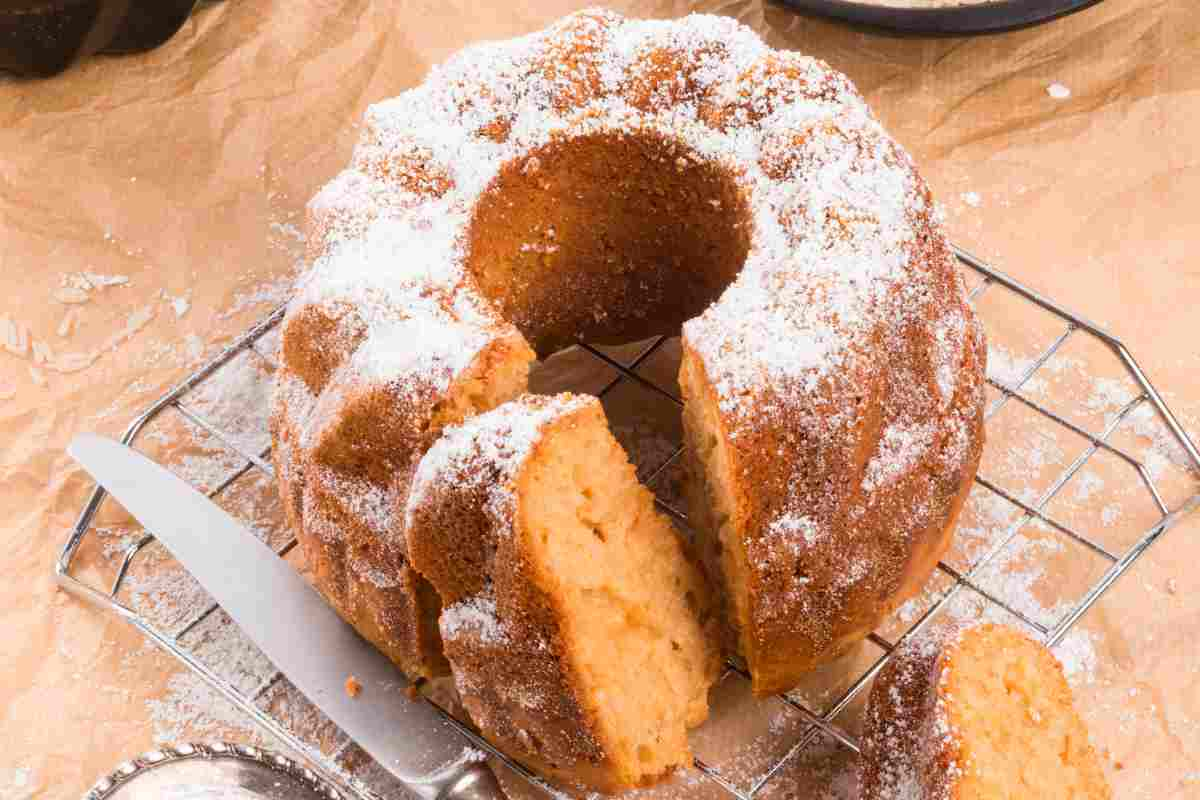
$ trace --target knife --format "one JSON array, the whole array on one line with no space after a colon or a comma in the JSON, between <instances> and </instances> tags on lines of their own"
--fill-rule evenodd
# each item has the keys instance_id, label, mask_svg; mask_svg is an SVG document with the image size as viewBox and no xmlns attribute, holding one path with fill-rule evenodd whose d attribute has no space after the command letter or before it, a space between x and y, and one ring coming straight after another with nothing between
<instances>
[{"instance_id":1,"label":"knife","mask_svg":"<svg viewBox=\"0 0 1200 800\"><path fill-rule=\"evenodd\" d=\"M401 672L338 616L295 570L229 514L178 477L136 451L101 436L83 433L72 441L67 451L178 559L279 670L326 715L420 800L498 800L503 797L495 778L461 734L427 702L409 700L401 690L407 683ZM357 698L348 695L345 686L350 675L363 687Z\"/></svg>"}]
</instances>

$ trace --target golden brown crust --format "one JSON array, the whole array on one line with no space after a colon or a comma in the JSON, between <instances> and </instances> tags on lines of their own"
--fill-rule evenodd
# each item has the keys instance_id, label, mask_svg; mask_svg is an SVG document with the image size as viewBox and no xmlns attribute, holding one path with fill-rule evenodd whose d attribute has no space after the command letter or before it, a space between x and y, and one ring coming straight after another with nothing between
<instances>
[{"instance_id":1,"label":"golden brown crust","mask_svg":"<svg viewBox=\"0 0 1200 800\"><path fill-rule=\"evenodd\" d=\"M983 413L986 346L981 331L962 295L946 242L928 208L917 216L923 234L910 258L923 269L924 295L911 320L892 336L881 328L874 357L861 358L835 379L850 389L834 388L833 377L802 400L770 386L753 387L754 411L750 416L722 410L720 431L689 430L689 442L720 436L728 452L729 470L718 478L735 504L728 521L742 565L740 581L724 577L727 593L740 594L741 607L726 603L737 651L746 659L757 695L789 690L811 668L834 659L863 638L922 586L949 545L957 517L971 487L984 442ZM687 402L720 407L721 399L702 357L685 334L683 383ZM948 316L960 320L965 332L950 362L955 390L948 402L941 399L935 356L937 320ZM717 549L710 493L693 487L688 504L699 523L701 539ZM889 439L916 435L923 437L919 452L889 453ZM708 481L694 445L688 452L692 486ZM697 417L685 413L685 427L695 428ZM873 473L886 473L887 481L872 479ZM718 560L709 555L710 571Z\"/></svg>"},{"instance_id":2,"label":"golden brown crust","mask_svg":"<svg viewBox=\"0 0 1200 800\"><path fill-rule=\"evenodd\" d=\"M437 597L409 566L403 553L388 545L387 538L362 515L346 505L352 498L388 496L386 491L352 475L340 476L335 470L310 457L297 441L303 422L315 409L304 412L289 406L304 403L308 395L299 379L294 377L292 389L277 391L272 423L275 445L272 452L288 523L297 538L316 587L341 616L413 678L448 674L436 627Z\"/></svg>"},{"instance_id":3,"label":"golden brown crust","mask_svg":"<svg viewBox=\"0 0 1200 800\"><path fill-rule=\"evenodd\" d=\"M312 360L287 361L277 389L272 424L275 445L273 454L286 516L312 572L314 585L345 620L412 678L430 678L449 673L437 627L440 602L429 583L410 566L395 507L406 494L415 464L446 426L477 410L472 402L497 403L524 386L524 366L533 354L510 337L501 337L486 346L448 392L438 392L427 386L365 381L344 366L319 381L303 371ZM301 305L297 316L288 318L295 326L314 317ZM516 363L522 367L502 381L495 376ZM488 399L488 390L507 382L497 397ZM323 390L318 398L309 391L309 380Z\"/></svg>"},{"instance_id":4,"label":"golden brown crust","mask_svg":"<svg viewBox=\"0 0 1200 800\"><path fill-rule=\"evenodd\" d=\"M412 678L431 678L449 673L436 624L440 606L437 596L424 578L413 569L405 555L388 546L378 532L365 523L362 515L347 505L346 498L354 495L353 490L347 492L339 479L318 472L306 483L304 536L300 540L306 554L315 556L314 566L318 586L324 588L331 602L365 639L371 642Z\"/></svg>"}]
</instances>

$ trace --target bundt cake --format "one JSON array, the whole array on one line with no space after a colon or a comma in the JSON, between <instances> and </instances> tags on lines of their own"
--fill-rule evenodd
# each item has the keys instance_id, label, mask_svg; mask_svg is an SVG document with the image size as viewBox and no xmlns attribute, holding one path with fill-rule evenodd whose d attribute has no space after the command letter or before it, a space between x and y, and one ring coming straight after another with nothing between
<instances>
[{"instance_id":1,"label":"bundt cake","mask_svg":"<svg viewBox=\"0 0 1200 800\"><path fill-rule=\"evenodd\" d=\"M1109 800L1112 796L1060 665L1048 649L1019 632L1000 624L957 626L939 634L918 637L902 646L880 673L870 693L862 737L860 800Z\"/></svg>"},{"instance_id":2,"label":"bundt cake","mask_svg":"<svg viewBox=\"0 0 1200 800\"><path fill-rule=\"evenodd\" d=\"M413 566L436 587L443 604L439 628L462 702L488 740L541 774L605 790L635 787L691 762L686 732L707 718L707 690L717 677L720 660L714 637L705 628L712 616L708 589L700 568L689 560L671 523L654 508L653 494L640 484L625 452L610 433L598 399L566 394L553 397L526 395L446 431L421 460L409 496L406 514L408 550Z\"/></svg>"},{"instance_id":3,"label":"bundt cake","mask_svg":"<svg viewBox=\"0 0 1200 800\"><path fill-rule=\"evenodd\" d=\"M705 557L723 587L729 646L744 655L758 693L789 688L805 670L854 642L921 583L944 548L980 454L984 345L928 191L907 154L888 137L847 79L817 60L768 48L752 31L727 18L698 15L675 21L636 21L597 10L576 13L529 37L468 47L407 93L370 108L351 165L309 203L308 240L312 265L287 310L274 415L275 457L288 517L315 568L317 586L347 619L412 675L434 674L446 668L438 653L437 596L410 564L402 518L415 465L446 428L522 393L530 360L574 341L615 342L683 329L685 422L695 484L692 507Z\"/></svg>"}]
</instances>

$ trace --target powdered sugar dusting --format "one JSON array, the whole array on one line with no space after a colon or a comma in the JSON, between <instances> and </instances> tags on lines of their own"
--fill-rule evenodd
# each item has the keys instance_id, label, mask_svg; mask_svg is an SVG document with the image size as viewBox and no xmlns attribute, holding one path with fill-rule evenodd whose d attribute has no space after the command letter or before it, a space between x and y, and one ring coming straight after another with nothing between
<instances>
[{"instance_id":1,"label":"powdered sugar dusting","mask_svg":"<svg viewBox=\"0 0 1200 800\"><path fill-rule=\"evenodd\" d=\"M950 753L950 735L941 723L945 718L925 701L916 699L925 682L933 677L933 665L937 660L940 640L934 636L922 635L910 641L896 653L887 668L892 677L884 692L879 684L872 690L866 711L865 728L862 740L864 770L860 771L860 796L874 800L950 800L945 781L930 782L933 776L924 775L923 766L932 761L944 761L950 770L958 769ZM919 703L920 712L914 713L913 703Z\"/></svg>"},{"instance_id":2,"label":"powdered sugar dusting","mask_svg":"<svg viewBox=\"0 0 1200 800\"><path fill-rule=\"evenodd\" d=\"M451 640L468 631L479 637L482 642L493 645L502 644L507 640L507 635L504 627L497 615L495 598L487 596L474 596L460 601L443 609L439 621L441 633L444 639Z\"/></svg>"},{"instance_id":3,"label":"powdered sugar dusting","mask_svg":"<svg viewBox=\"0 0 1200 800\"><path fill-rule=\"evenodd\" d=\"M342 474L330 469L318 468L318 472L309 478L321 483L324 491L336 497L353 518L364 523L371 532L385 539L393 528L397 498L395 490L391 485L382 486L369 481ZM329 531L319 531L330 541L342 536L341 526L334 523ZM393 583L377 576L371 582L382 588Z\"/></svg>"},{"instance_id":4,"label":"powdered sugar dusting","mask_svg":"<svg viewBox=\"0 0 1200 800\"><path fill-rule=\"evenodd\" d=\"M935 367L931 382L913 368L913 387L885 390L884 434L862 482L868 493L896 484L928 457L949 475L959 471L974 442L969 408L950 409L964 376L961 364L978 339L947 244L908 154L889 138L847 79L812 58L770 50L753 32L728 18L694 15L679 21L631 21L607 11L587 11L524 38L467 47L410 92L370 108L351 167L322 191L309 207L311 269L289 314L315 307L340 326L338 344L353 341L306 424L315 426L342 407L345 379L402 387L412 380L439 393L489 341L518 334L484 300L465 266L464 235L479 200L509 163L540 168L528 155L555 141L598 134L649 136L681 144L679 159L718 167L748 200L750 251L741 272L716 303L684 326L685 347L701 359L733 439L813 405L809 437L831 452L852 448L863 417L853 396L878 373L881 353ZM594 399L519 400L446 431L419 462L405 505L407 520L438 486L486 482L487 510L502 531L510 523L512 478L549 421ZM830 537L829 519L799 490L763 521L767 538L793 558ZM481 595L448 609L441 624L448 637L472 625L493 635L494 603ZM872 576L870 560L855 558L832 593ZM897 537L930 515L929 502L912 508ZM522 249L547 252L559 245L553 237L530 238ZM657 59L670 65L662 78L646 66Z\"/></svg>"},{"instance_id":5,"label":"powdered sugar dusting","mask_svg":"<svg viewBox=\"0 0 1200 800\"><path fill-rule=\"evenodd\" d=\"M751 197L753 245L743 272L718 303L685 327L685 337L705 357L726 409L749 411L747 392L765 379L782 386L797 381L808 390L849 363L851 345L886 320L890 329L919 310L908 298L891 297L892 289L913 274L910 252L925 201L908 156L886 135L849 82L812 58L770 51L752 31L727 18L699 15L672 22L627 20L611 12L591 11L570 16L542 32L518 39L472 46L432 71L427 81L397 98L372 106L351 169L328 187L310 208L322 231L323 247L305 302L343 298L359 304L408 292L407 284L444 289L457 301L464 296L462 232L477 200L504 166L558 137L608 132L657 134L688 145L696 158L717 162ZM659 52L681 59L679 84L644 82L640 65Z\"/></svg>"},{"instance_id":6,"label":"powdered sugar dusting","mask_svg":"<svg viewBox=\"0 0 1200 800\"><path fill-rule=\"evenodd\" d=\"M777 540L799 556L803 553L805 549L814 545L823 535L815 520L805 515L788 514L777 518L768 527L768 537Z\"/></svg>"},{"instance_id":7,"label":"powdered sugar dusting","mask_svg":"<svg viewBox=\"0 0 1200 800\"><path fill-rule=\"evenodd\" d=\"M412 525L412 515L443 482L458 486L486 482L488 494L487 510L500 530L511 530L512 482L548 423L599 401L589 396L561 394L553 397L527 395L467 420L461 425L449 428L421 459L414 477L406 508L406 525Z\"/></svg>"},{"instance_id":8,"label":"powdered sugar dusting","mask_svg":"<svg viewBox=\"0 0 1200 800\"><path fill-rule=\"evenodd\" d=\"M868 464L863 480L863 489L867 492L873 492L907 473L913 467L929 448L936 430L934 423L925 423L914 425L894 423L885 430L881 439L878 452Z\"/></svg>"},{"instance_id":9,"label":"powdered sugar dusting","mask_svg":"<svg viewBox=\"0 0 1200 800\"><path fill-rule=\"evenodd\" d=\"M193 673L181 672L168 679L165 695L161 698L148 700L147 705L154 728L154 741L158 744L174 743L200 732L213 736L223 736L234 730L252 744L268 744L260 731L255 728L245 714L222 697Z\"/></svg>"},{"instance_id":10,"label":"powdered sugar dusting","mask_svg":"<svg viewBox=\"0 0 1200 800\"><path fill-rule=\"evenodd\" d=\"M933 327L933 334L935 346L934 359L935 380L940 394L944 402L949 402L953 397L959 378L959 360L966 334L966 316L958 309L946 313Z\"/></svg>"},{"instance_id":11,"label":"powdered sugar dusting","mask_svg":"<svg viewBox=\"0 0 1200 800\"><path fill-rule=\"evenodd\" d=\"M773 385L796 386L803 394L815 393L828 376L850 367L856 358L850 347L887 318L899 322L899 308L882 313L892 288L907 274L907 249L915 233L908 216L916 203L916 184L903 157L855 96L847 93L830 105L800 102L763 122L771 130L772 121L785 142L801 141L800 152L788 155L798 163L781 177L768 177L760 161L778 175L770 160L773 153L748 153L743 180L750 185L754 238L743 272L713 307L684 326L685 340L700 353L717 388L723 411L738 416L754 413L755 390L765 380ZM845 146L849 140L860 144L853 151Z\"/></svg>"},{"instance_id":12,"label":"powdered sugar dusting","mask_svg":"<svg viewBox=\"0 0 1200 800\"><path fill-rule=\"evenodd\" d=\"M1096 648L1096 635L1077 625L1060 641L1053 651L1063 667L1064 674L1070 683L1076 686L1094 683L1098 659Z\"/></svg>"}]
</instances>

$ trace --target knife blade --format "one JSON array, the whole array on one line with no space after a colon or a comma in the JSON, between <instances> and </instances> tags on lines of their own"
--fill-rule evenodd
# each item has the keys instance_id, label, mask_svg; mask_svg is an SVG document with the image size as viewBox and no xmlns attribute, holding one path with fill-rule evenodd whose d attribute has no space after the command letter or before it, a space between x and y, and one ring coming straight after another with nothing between
<instances>
[{"instance_id":1,"label":"knife blade","mask_svg":"<svg viewBox=\"0 0 1200 800\"><path fill-rule=\"evenodd\" d=\"M427 702L409 700L401 690L407 683L402 673L337 615L307 582L291 567L233 517L178 477L133 449L95 434L81 434L72 441L67 451L178 559L280 671L315 705L421 800L495 800L503 797L495 779L465 738ZM358 697L350 697L344 686L351 674L362 687Z\"/></svg>"}]
</instances>

